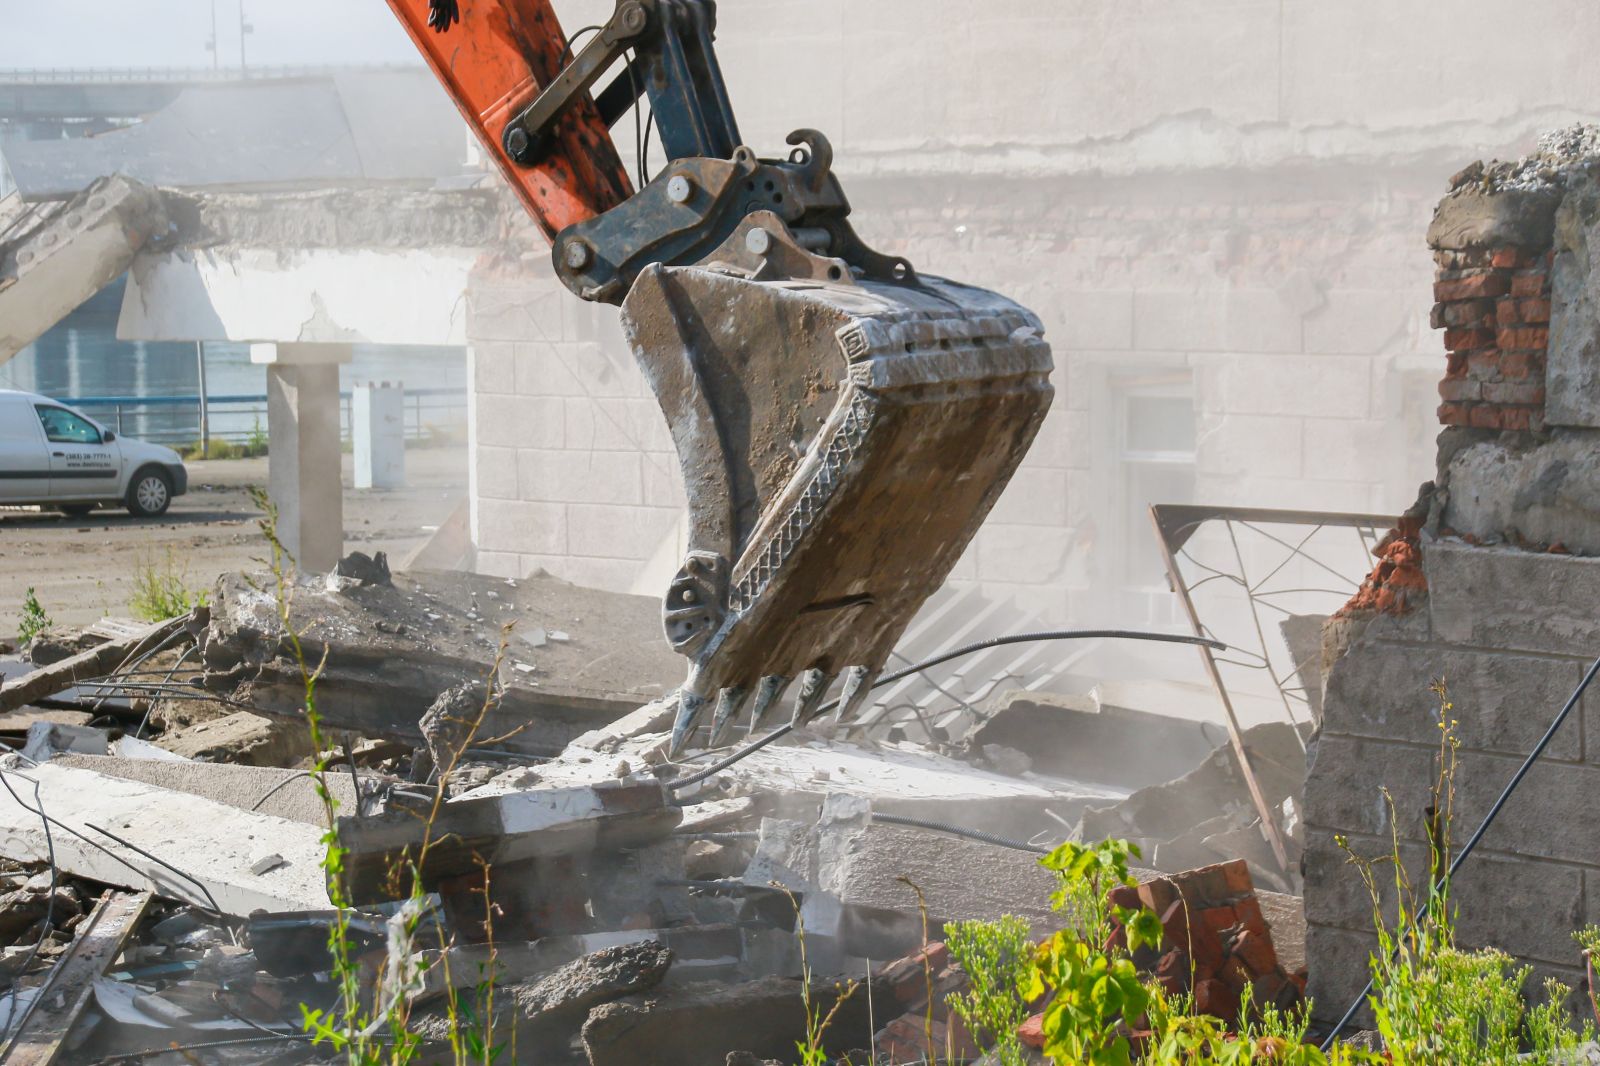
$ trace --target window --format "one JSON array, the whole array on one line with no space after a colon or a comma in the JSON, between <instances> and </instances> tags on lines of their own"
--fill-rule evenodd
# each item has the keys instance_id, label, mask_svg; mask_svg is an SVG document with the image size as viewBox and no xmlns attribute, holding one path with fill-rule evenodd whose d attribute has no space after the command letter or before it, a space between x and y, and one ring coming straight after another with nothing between
<instances>
[{"instance_id":1,"label":"window","mask_svg":"<svg viewBox=\"0 0 1600 1066\"><path fill-rule=\"evenodd\" d=\"M63 408L40 405L36 405L36 410L43 426L48 440L55 443L77 443L98 444L102 442L101 432L89 421Z\"/></svg>"},{"instance_id":2,"label":"window","mask_svg":"<svg viewBox=\"0 0 1600 1066\"><path fill-rule=\"evenodd\" d=\"M1196 431L1192 383L1187 372L1165 372L1114 382L1118 413L1117 458L1119 470L1124 552L1121 570L1124 584L1138 589L1164 586L1165 573L1148 514L1149 505L1159 503L1181 504L1194 502Z\"/></svg>"}]
</instances>

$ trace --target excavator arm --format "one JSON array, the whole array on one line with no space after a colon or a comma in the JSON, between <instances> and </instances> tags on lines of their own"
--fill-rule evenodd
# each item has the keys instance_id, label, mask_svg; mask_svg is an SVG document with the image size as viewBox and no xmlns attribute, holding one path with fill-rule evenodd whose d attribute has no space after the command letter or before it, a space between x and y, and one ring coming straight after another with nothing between
<instances>
[{"instance_id":1,"label":"excavator arm","mask_svg":"<svg viewBox=\"0 0 1600 1066\"><path fill-rule=\"evenodd\" d=\"M853 718L911 617L946 578L1023 458L1050 404L1052 361L1037 316L995 293L918 273L907 260L872 251L854 232L827 138L813 129L796 130L781 158L761 158L741 141L714 51L715 6L712 0L619 0L610 19L574 48L544 0L388 0L524 204L551 238L556 274L581 299L620 304L625 335L662 408L679 454L690 517L688 552L663 601L668 643L690 660L671 743L675 752L699 736L717 745L741 719L756 729L796 681L790 721L803 726L837 687L837 718ZM669 163L634 192L607 129L646 96Z\"/></svg>"}]
</instances>

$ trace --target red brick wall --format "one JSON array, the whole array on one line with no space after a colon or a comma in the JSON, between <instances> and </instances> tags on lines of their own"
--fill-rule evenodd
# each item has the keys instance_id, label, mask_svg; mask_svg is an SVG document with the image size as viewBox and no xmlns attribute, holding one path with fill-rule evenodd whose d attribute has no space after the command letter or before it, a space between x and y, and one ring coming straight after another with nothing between
<instances>
[{"instance_id":1,"label":"red brick wall","mask_svg":"<svg viewBox=\"0 0 1600 1066\"><path fill-rule=\"evenodd\" d=\"M1447 374L1438 387L1443 401L1437 410L1441 424L1498 430L1536 430L1544 428L1545 362L1550 312L1549 281L1551 253L1506 246L1492 249L1444 250L1435 251L1436 273L1432 326L1443 331L1448 357Z\"/></svg>"}]
</instances>

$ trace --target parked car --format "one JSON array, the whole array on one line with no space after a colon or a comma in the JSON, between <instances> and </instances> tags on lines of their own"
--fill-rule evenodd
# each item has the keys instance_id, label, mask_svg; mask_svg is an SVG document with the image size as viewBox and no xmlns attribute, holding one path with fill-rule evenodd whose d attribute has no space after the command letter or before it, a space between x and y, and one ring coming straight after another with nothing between
<instances>
[{"instance_id":1,"label":"parked car","mask_svg":"<svg viewBox=\"0 0 1600 1066\"><path fill-rule=\"evenodd\" d=\"M154 516L166 512L173 498L187 492L187 472L180 456L169 448L121 436L55 399L28 392L0 389L0 505L39 505L73 515L85 514L100 504L123 507L136 516Z\"/></svg>"}]
</instances>

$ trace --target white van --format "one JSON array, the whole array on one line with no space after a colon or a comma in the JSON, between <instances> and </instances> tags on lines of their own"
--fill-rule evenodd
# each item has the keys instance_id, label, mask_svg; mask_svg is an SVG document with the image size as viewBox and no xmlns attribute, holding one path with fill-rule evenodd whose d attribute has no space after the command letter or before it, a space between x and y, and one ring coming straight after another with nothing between
<instances>
[{"instance_id":1,"label":"white van","mask_svg":"<svg viewBox=\"0 0 1600 1066\"><path fill-rule=\"evenodd\" d=\"M188 475L179 454L168 448L120 436L54 399L27 392L0 389L0 505L40 505L74 515L86 514L98 504L125 506L133 515L150 516L164 514L173 497L186 493Z\"/></svg>"}]
</instances>

